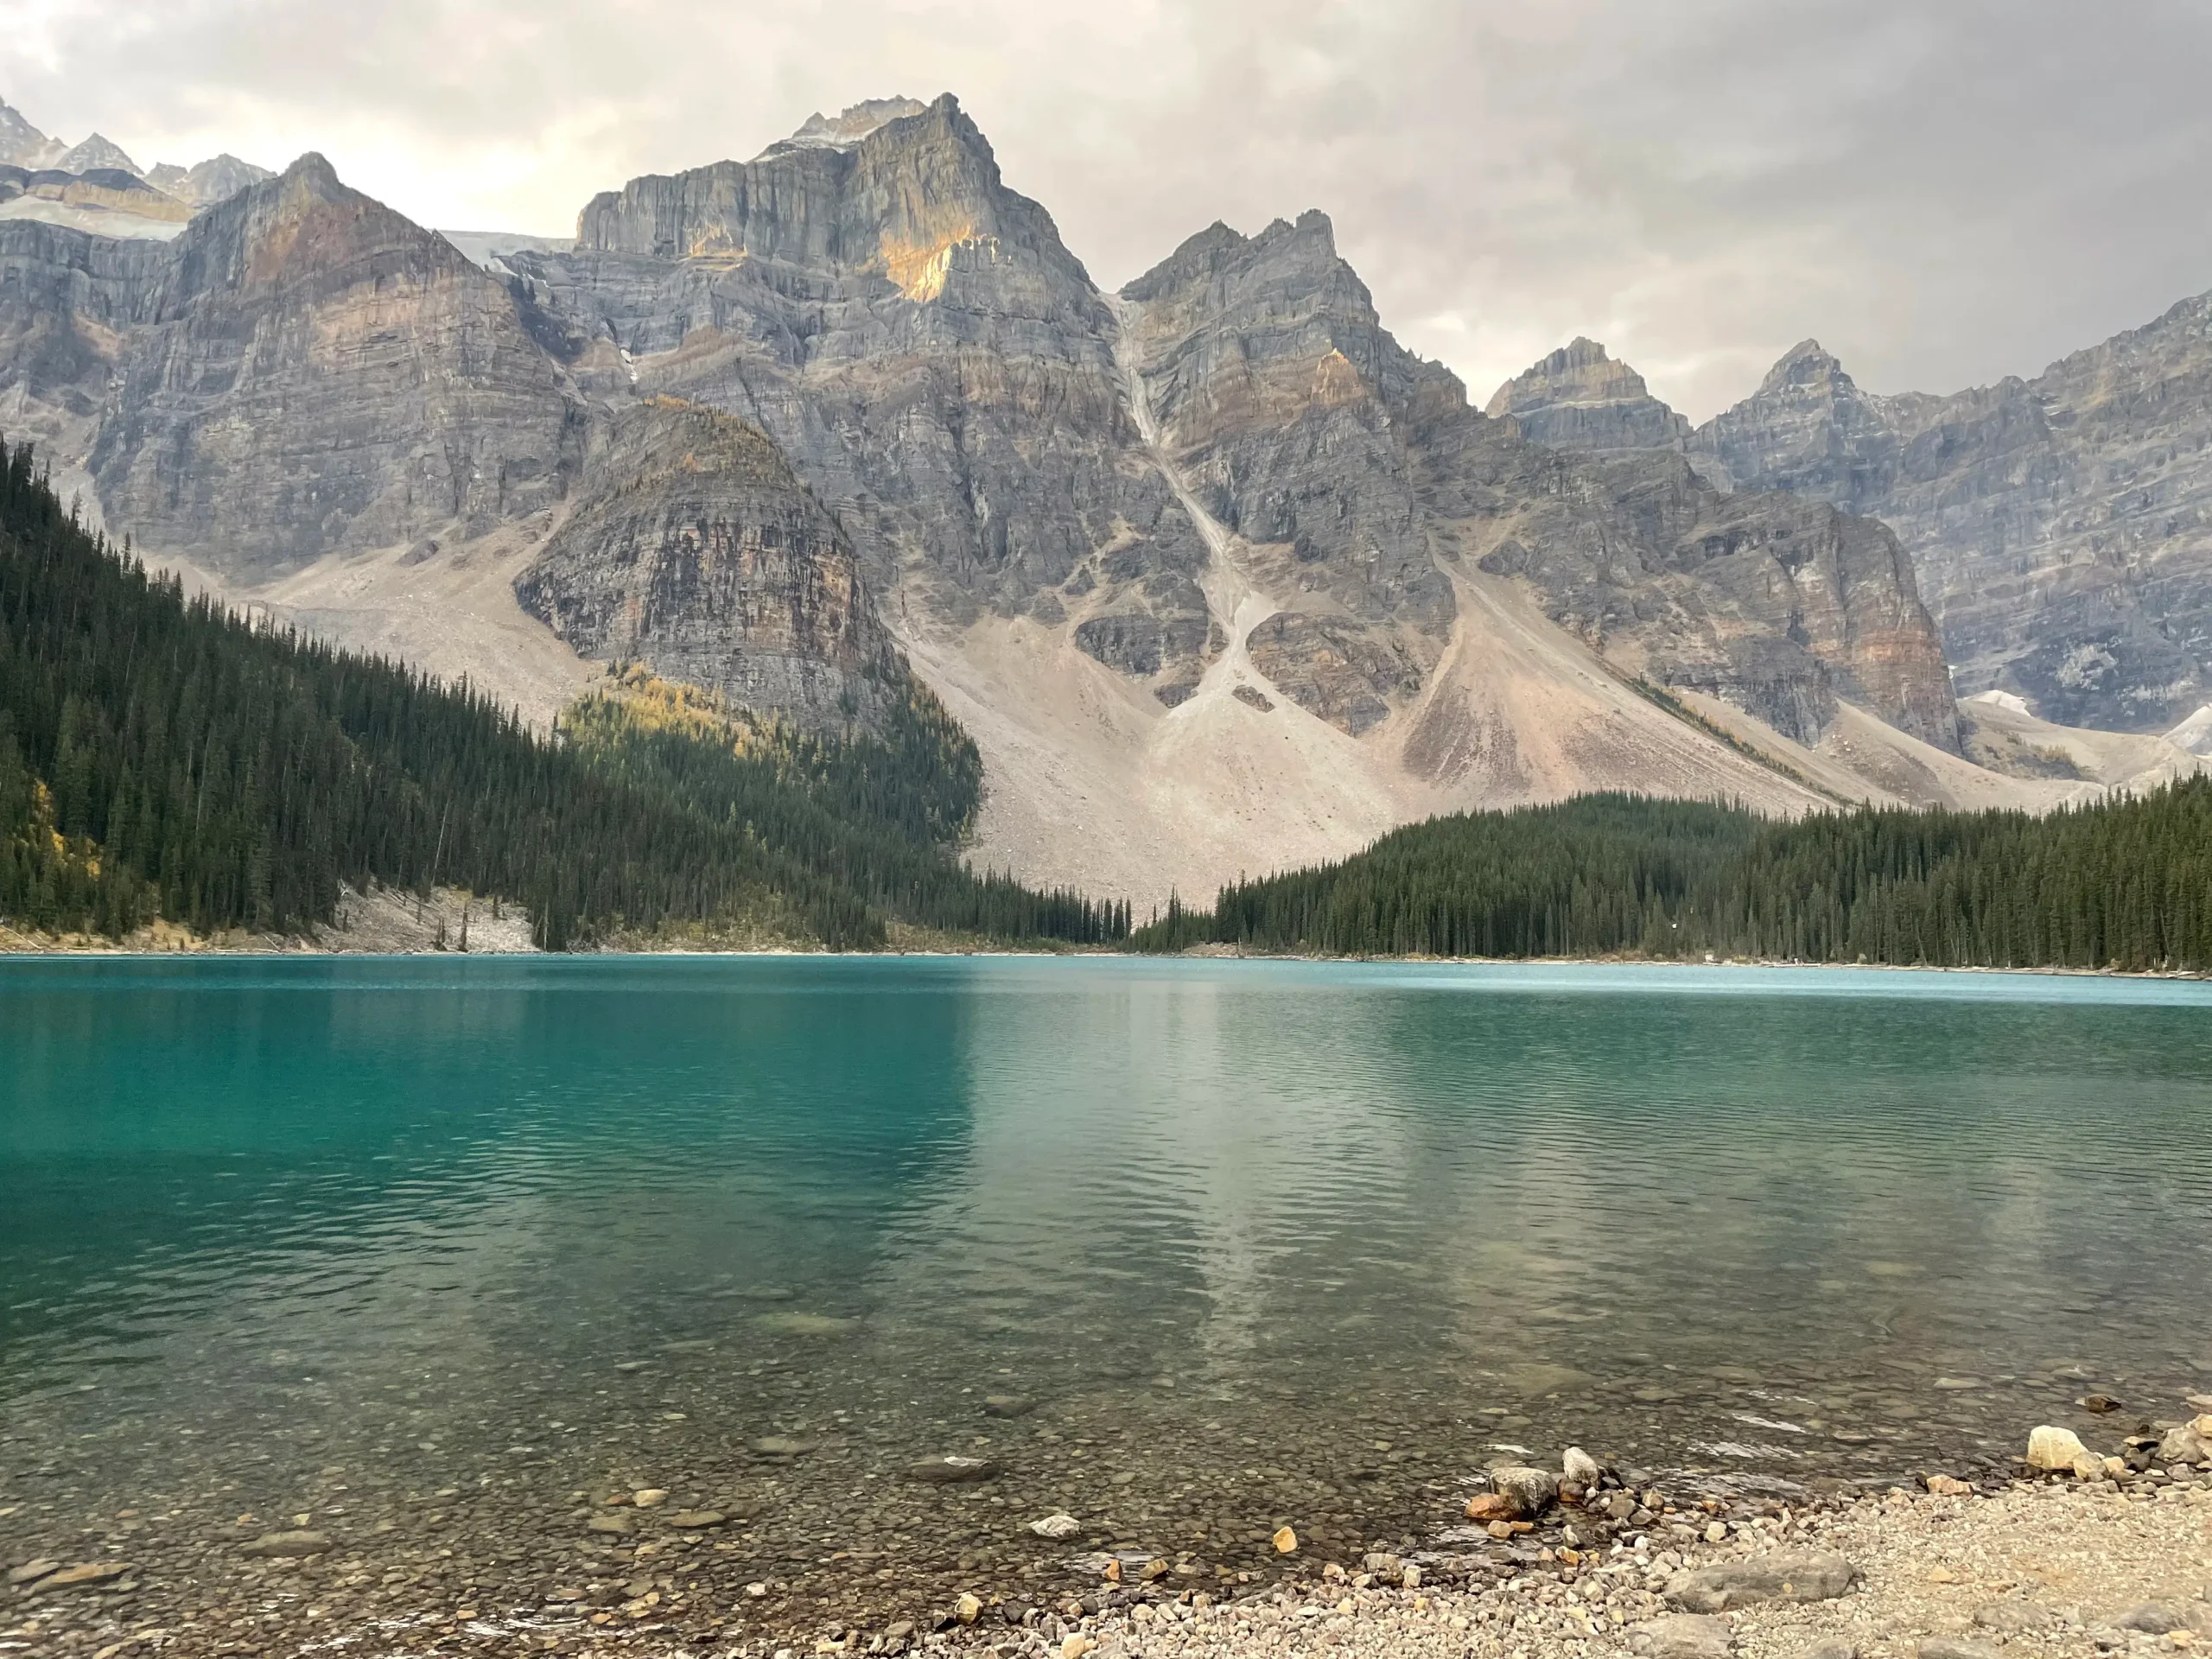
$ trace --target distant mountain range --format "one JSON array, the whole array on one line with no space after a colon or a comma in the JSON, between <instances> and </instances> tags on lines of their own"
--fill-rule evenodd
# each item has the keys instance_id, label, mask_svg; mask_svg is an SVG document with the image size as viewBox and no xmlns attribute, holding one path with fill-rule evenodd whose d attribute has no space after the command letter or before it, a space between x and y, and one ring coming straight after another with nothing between
<instances>
[{"instance_id":1,"label":"distant mountain range","mask_svg":"<svg viewBox=\"0 0 2212 1659\"><path fill-rule=\"evenodd\" d=\"M1801 342L1777 363L1754 395L1694 430L1595 343L1580 339L1502 388L1490 405L1540 442L1608 455L1649 446L1682 451L1701 474L1726 489L1788 492L1878 518L1894 528L1912 556L1961 692L2011 692L2056 722L2135 731L2170 728L2212 701L2212 293L2182 302L2154 321L2056 362L2038 376L1945 396L1867 394L1815 340Z\"/></svg>"},{"instance_id":2,"label":"distant mountain range","mask_svg":"<svg viewBox=\"0 0 2212 1659\"><path fill-rule=\"evenodd\" d=\"M165 163L143 171L120 147L97 132L73 147L44 135L11 106L0 101L0 219L35 219L111 237L167 239L195 212L272 175L268 170L226 154L186 167Z\"/></svg>"},{"instance_id":3,"label":"distant mountain range","mask_svg":"<svg viewBox=\"0 0 2212 1659\"><path fill-rule=\"evenodd\" d=\"M1909 400L1870 400L1792 367L1736 411L1695 432L1593 344L1578 340L1474 409L1455 377L1395 342L1318 211L1247 236L1217 224L1116 294L1096 287L1040 205L1007 188L985 137L949 98L880 100L810 122L753 159L633 180L585 205L574 241L426 230L348 188L315 155L195 212L167 244L0 215L0 420L41 441L64 482L147 554L318 632L470 677L545 721L607 661L638 663L812 729L869 726L911 669L976 738L988 790L975 855L1033 882L1147 899L1345 853L1410 818L1605 788L1740 801L1784 814L1848 800L2041 806L2197 767L2162 731L2187 716L2205 658L2186 619L2210 601L2184 490L2159 518L2120 485L2126 466L2198 479L2209 417L2183 411L2186 351L2127 350L2023 392L1993 428ZM2044 433L2007 468L2032 402ZM2075 614L2123 620L2094 639L2069 632ZM2001 486L2025 505L1981 512Z\"/></svg>"}]
</instances>

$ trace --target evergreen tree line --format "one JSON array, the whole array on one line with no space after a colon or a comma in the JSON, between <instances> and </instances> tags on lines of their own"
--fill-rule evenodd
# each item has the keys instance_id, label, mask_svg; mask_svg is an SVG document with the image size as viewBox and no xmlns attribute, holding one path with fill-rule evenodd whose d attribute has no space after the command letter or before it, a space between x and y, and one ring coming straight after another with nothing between
<instances>
[{"instance_id":1,"label":"evergreen tree line","mask_svg":"<svg viewBox=\"0 0 2212 1659\"><path fill-rule=\"evenodd\" d=\"M972 742L925 688L911 683L880 739L795 732L747 715L721 715L722 727L669 718L664 700L674 689L629 677L622 690L582 698L563 718L563 738L602 773L689 803L714 821L736 825L772 846L793 849L813 870L900 920L952 932L1007 939L1046 938L1098 944L1126 938L1132 921L1127 902L1092 901L1071 890L1034 891L996 872L976 875L950 854L950 847L970 825L981 798L982 763Z\"/></svg>"},{"instance_id":2,"label":"evergreen tree line","mask_svg":"<svg viewBox=\"0 0 2212 1659\"><path fill-rule=\"evenodd\" d=\"M623 767L588 745L543 741L480 693L284 632L260 630L85 532L35 467L30 446L0 446L0 915L44 930L123 933L159 917L204 933L234 927L299 932L332 921L341 882L423 891L443 883L524 903L545 947L769 912L833 949L878 947L909 893L933 893L937 915L970 916L999 937L1098 937L1127 912L965 873L946 843L972 816L981 779L972 746L942 711L918 706L887 754L855 744L807 767L770 769L743 813L670 780L682 766Z\"/></svg>"},{"instance_id":3,"label":"evergreen tree line","mask_svg":"<svg viewBox=\"0 0 2212 1659\"><path fill-rule=\"evenodd\" d=\"M1706 954L1832 963L2202 970L2212 968L2212 779L2199 776L2148 794L2037 815L1866 808L1779 823L1732 806L1605 794L1544 806L1443 817L1400 830L1344 861L1227 887L1211 912L1185 911L1179 903L1132 936L1133 949L1171 951L1208 941L1278 951L1357 956L1421 955L1510 957L1627 955L1661 958Z\"/></svg>"}]
</instances>

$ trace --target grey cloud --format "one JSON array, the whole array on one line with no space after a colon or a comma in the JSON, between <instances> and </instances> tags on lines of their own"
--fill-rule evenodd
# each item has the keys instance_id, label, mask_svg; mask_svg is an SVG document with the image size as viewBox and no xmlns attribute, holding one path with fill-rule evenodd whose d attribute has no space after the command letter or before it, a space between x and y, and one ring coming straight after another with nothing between
<instances>
[{"instance_id":1,"label":"grey cloud","mask_svg":"<svg viewBox=\"0 0 2212 1659\"><path fill-rule=\"evenodd\" d=\"M957 92L995 142L1010 182L1043 200L1101 280L1122 282L1217 217L1245 229L1320 206L1402 338L1459 370L1476 397L1576 332L1603 338L1694 416L1740 396L1789 344L1816 334L1873 388L1947 390L2041 365L2212 285L2212 107L2200 85L2212 51L2212 9L2142 0L2084 7L2075 0L797 0L773 5L698 0L397 0L370 9L266 0L79 0L28 16L6 95L42 126L74 138L96 127L149 160L229 149L273 163L318 147L351 179L425 220L558 231L591 193L634 175L755 152L811 112L887 92Z\"/></svg>"}]
</instances>

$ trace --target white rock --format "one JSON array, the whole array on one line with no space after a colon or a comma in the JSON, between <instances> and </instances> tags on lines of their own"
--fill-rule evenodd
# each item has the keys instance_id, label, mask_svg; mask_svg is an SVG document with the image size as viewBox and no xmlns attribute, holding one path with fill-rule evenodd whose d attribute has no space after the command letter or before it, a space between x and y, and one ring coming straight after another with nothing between
<instances>
[{"instance_id":1,"label":"white rock","mask_svg":"<svg viewBox=\"0 0 2212 1659\"><path fill-rule=\"evenodd\" d=\"M2047 1471L2074 1473L2083 1478L2094 1478L2103 1475L2103 1460L2089 1452L2072 1431L2047 1425L2031 1430L2025 1459L2031 1466Z\"/></svg>"},{"instance_id":2,"label":"white rock","mask_svg":"<svg viewBox=\"0 0 2212 1659\"><path fill-rule=\"evenodd\" d=\"M1580 1446L1571 1446L1566 1449L1563 1457L1563 1471L1565 1478L1577 1483L1586 1489L1597 1485L1602 1472L1600 1466L1588 1452Z\"/></svg>"},{"instance_id":3,"label":"white rock","mask_svg":"<svg viewBox=\"0 0 2212 1659\"><path fill-rule=\"evenodd\" d=\"M1028 1529L1033 1533L1046 1539L1059 1540L1071 1536L1081 1530L1081 1522L1073 1516L1065 1512L1057 1513L1030 1523Z\"/></svg>"}]
</instances>

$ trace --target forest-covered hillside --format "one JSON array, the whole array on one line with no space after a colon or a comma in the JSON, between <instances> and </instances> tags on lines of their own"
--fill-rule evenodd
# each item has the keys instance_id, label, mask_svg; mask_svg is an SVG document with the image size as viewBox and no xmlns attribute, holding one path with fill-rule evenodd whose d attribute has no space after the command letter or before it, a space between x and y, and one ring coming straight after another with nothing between
<instances>
[{"instance_id":1,"label":"forest-covered hillside","mask_svg":"<svg viewBox=\"0 0 2212 1659\"><path fill-rule=\"evenodd\" d=\"M0 917L42 931L125 934L158 918L204 934L235 928L294 934L330 924L341 887L453 886L524 904L544 946L746 922L838 949L880 946L893 921L1002 938L1106 939L1127 932L1126 910L969 874L953 850L978 801L981 770L971 741L918 685L887 739L809 739L694 710L683 723L658 720L620 689L588 701L565 738L547 741L478 693L289 633L257 631L82 531L36 469L29 447L0 447Z\"/></svg>"},{"instance_id":2,"label":"forest-covered hillside","mask_svg":"<svg viewBox=\"0 0 2212 1659\"><path fill-rule=\"evenodd\" d=\"M1281 952L1512 957L1628 955L1666 958L1706 954L1833 963L2189 969L2212 969L2212 779L2196 777L2154 793L2049 814L1860 809L1778 823L1732 807L1616 795L1584 796L1559 804L1440 818L1397 830L1347 861L1240 884L1223 891L1211 912L1172 911L1134 936L1135 949L1178 950L1209 941Z\"/></svg>"}]
</instances>

